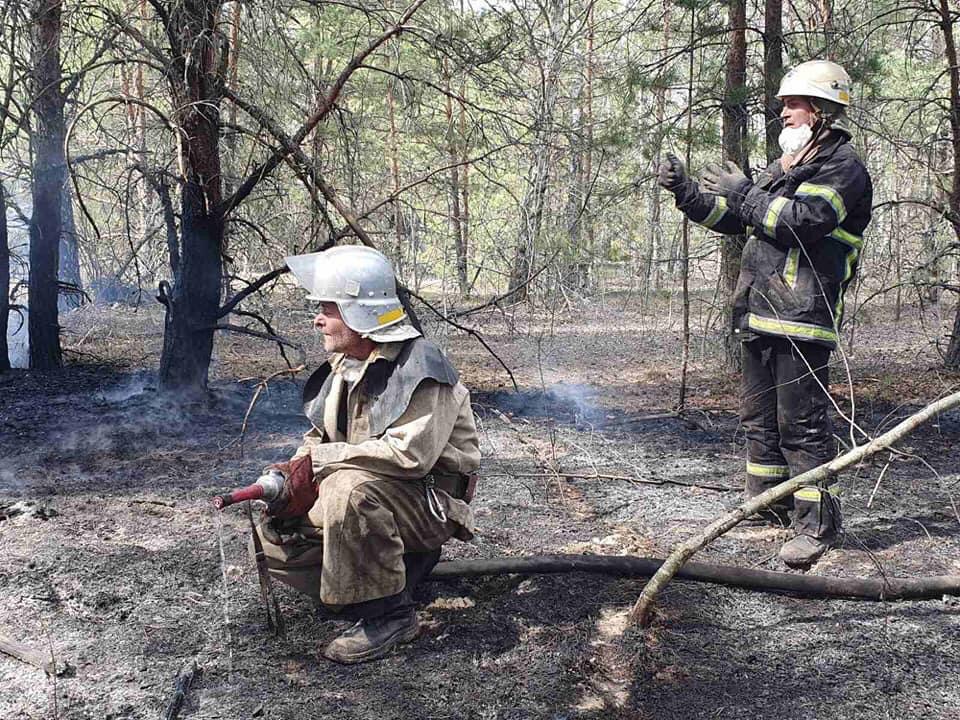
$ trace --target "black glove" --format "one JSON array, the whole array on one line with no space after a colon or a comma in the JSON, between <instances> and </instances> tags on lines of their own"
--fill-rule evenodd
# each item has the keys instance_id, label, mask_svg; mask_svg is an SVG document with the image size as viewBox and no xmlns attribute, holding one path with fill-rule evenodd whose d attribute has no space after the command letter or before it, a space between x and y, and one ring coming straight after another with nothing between
<instances>
[{"instance_id":1,"label":"black glove","mask_svg":"<svg viewBox=\"0 0 960 720\"><path fill-rule=\"evenodd\" d=\"M687 182L687 176L683 163L678 157L671 153L667 153L660 163L658 170L658 184L672 192L677 191L683 184Z\"/></svg>"},{"instance_id":2,"label":"black glove","mask_svg":"<svg viewBox=\"0 0 960 720\"><path fill-rule=\"evenodd\" d=\"M745 194L746 187L750 182L743 172L732 161L727 161L722 167L714 163L707 166L700 177L701 185L706 192L730 199L733 195L739 197Z\"/></svg>"}]
</instances>

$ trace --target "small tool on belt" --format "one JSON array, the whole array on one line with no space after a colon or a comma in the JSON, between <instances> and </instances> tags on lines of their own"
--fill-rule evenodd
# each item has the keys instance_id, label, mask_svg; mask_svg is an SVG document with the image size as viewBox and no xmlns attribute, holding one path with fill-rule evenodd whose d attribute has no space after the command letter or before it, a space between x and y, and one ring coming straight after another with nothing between
<instances>
[{"instance_id":1,"label":"small tool on belt","mask_svg":"<svg viewBox=\"0 0 960 720\"><path fill-rule=\"evenodd\" d=\"M439 522L446 523L447 517L443 504L437 494L435 489L436 481L432 475L428 475L423 479L425 495L429 511Z\"/></svg>"}]
</instances>

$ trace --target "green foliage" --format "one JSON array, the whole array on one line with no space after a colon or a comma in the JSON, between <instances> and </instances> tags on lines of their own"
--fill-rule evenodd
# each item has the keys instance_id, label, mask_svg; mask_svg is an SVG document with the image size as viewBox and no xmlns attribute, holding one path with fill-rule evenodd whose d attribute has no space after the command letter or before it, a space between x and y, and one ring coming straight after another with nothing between
<instances>
[{"instance_id":1,"label":"green foliage","mask_svg":"<svg viewBox=\"0 0 960 720\"><path fill-rule=\"evenodd\" d=\"M555 253L561 265L673 257L680 215L652 188L655 163L667 148L683 155L689 142L693 168L720 157L721 102L745 103L750 114L749 148L754 164L763 164L763 61L761 5L748 6L747 83L725 89L727 4L711 0L677 0L664 4L594 3L588 22L586 3L547 4L517 0L510 4L424 4L402 34L379 47L342 89L334 112L302 141L302 150L378 245L398 260L405 280L414 285L435 278L454 286L453 172L446 166L457 164L459 220L468 237L468 274L482 291L502 291L517 269L516 248L529 243L533 270ZM858 136L876 180L878 202L905 189L923 200L942 199L949 166L942 99L947 93L942 45L930 11L887 0L837 2L828 24L812 3L784 15L785 65L827 54L846 66L855 81ZM86 273L152 284L169 273L162 205L143 168L164 179L177 206L178 138L155 114L114 102L81 114L71 142L72 156L112 152L84 165L77 177L86 207L100 234L81 218ZM289 2L241 4L237 71L227 84L292 136L350 60L396 19L401 6ZM141 17L118 1L109 5L69 2L64 41L68 68L86 72L71 98L70 113L110 95L140 96L169 118L177 106L154 48L169 53L168 38L155 11ZM285 254L317 247L345 228L345 221L322 196L316 203L303 170L287 163L265 178L229 219L228 248L234 274L250 279L280 264ZM229 194L278 147L259 119L222 101L220 152L224 193ZM18 174L17 159L29 155L28 136L24 130L4 150L4 172ZM23 59L23 44L0 53L0 76ZM222 42L230 42L233 3L226 3L221 14ZM897 231L939 221L917 210ZM10 111L30 105L20 74ZM136 33L124 32L106 11L120 12ZM714 258L703 260L702 277L716 271ZM396 187L407 188L392 202L384 202ZM105 47L102 40L116 31L116 40ZM695 229L695 244L707 236Z\"/></svg>"}]
</instances>

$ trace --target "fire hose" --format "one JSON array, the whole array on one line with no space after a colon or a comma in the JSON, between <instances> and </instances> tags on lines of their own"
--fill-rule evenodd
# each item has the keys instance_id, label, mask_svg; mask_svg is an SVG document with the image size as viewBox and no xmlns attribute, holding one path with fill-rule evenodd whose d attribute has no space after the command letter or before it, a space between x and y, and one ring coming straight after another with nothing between
<instances>
[{"instance_id":1,"label":"fire hose","mask_svg":"<svg viewBox=\"0 0 960 720\"><path fill-rule=\"evenodd\" d=\"M939 576L864 578L837 577L781 572L693 562L687 562L677 574L677 578L776 593L785 593L814 598L853 598L878 601L939 598L945 595L960 595L960 576L951 575ZM650 577L661 567L664 559L630 556L575 555L541 555L536 556L454 560L439 563L432 571L430 579L444 579L513 574L525 575L582 572L624 577ZM279 470L270 470L252 484L212 498L213 505L218 510L246 500L274 501L280 496L285 478ZM256 548L262 593L269 612L272 590L261 546ZM259 537L250 520L255 544L259 545Z\"/></svg>"}]
</instances>

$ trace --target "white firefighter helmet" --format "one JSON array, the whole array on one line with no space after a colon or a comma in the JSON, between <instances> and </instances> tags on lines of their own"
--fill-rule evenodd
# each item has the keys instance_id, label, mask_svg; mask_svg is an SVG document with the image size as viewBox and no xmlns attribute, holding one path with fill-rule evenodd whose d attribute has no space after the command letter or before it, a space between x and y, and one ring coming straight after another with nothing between
<instances>
[{"instance_id":1,"label":"white firefighter helmet","mask_svg":"<svg viewBox=\"0 0 960 720\"><path fill-rule=\"evenodd\" d=\"M397 296L395 275L388 258L376 250L365 246L337 246L322 252L286 257L286 264L302 286L308 290L308 299L336 303L345 324L354 331L377 342L388 342L409 339L421 334L407 322L407 316Z\"/></svg>"},{"instance_id":2,"label":"white firefighter helmet","mask_svg":"<svg viewBox=\"0 0 960 720\"><path fill-rule=\"evenodd\" d=\"M850 105L851 81L846 71L838 64L825 60L812 60L797 65L784 76L776 96L781 99L786 96L800 96L829 101L845 107Z\"/></svg>"}]
</instances>

